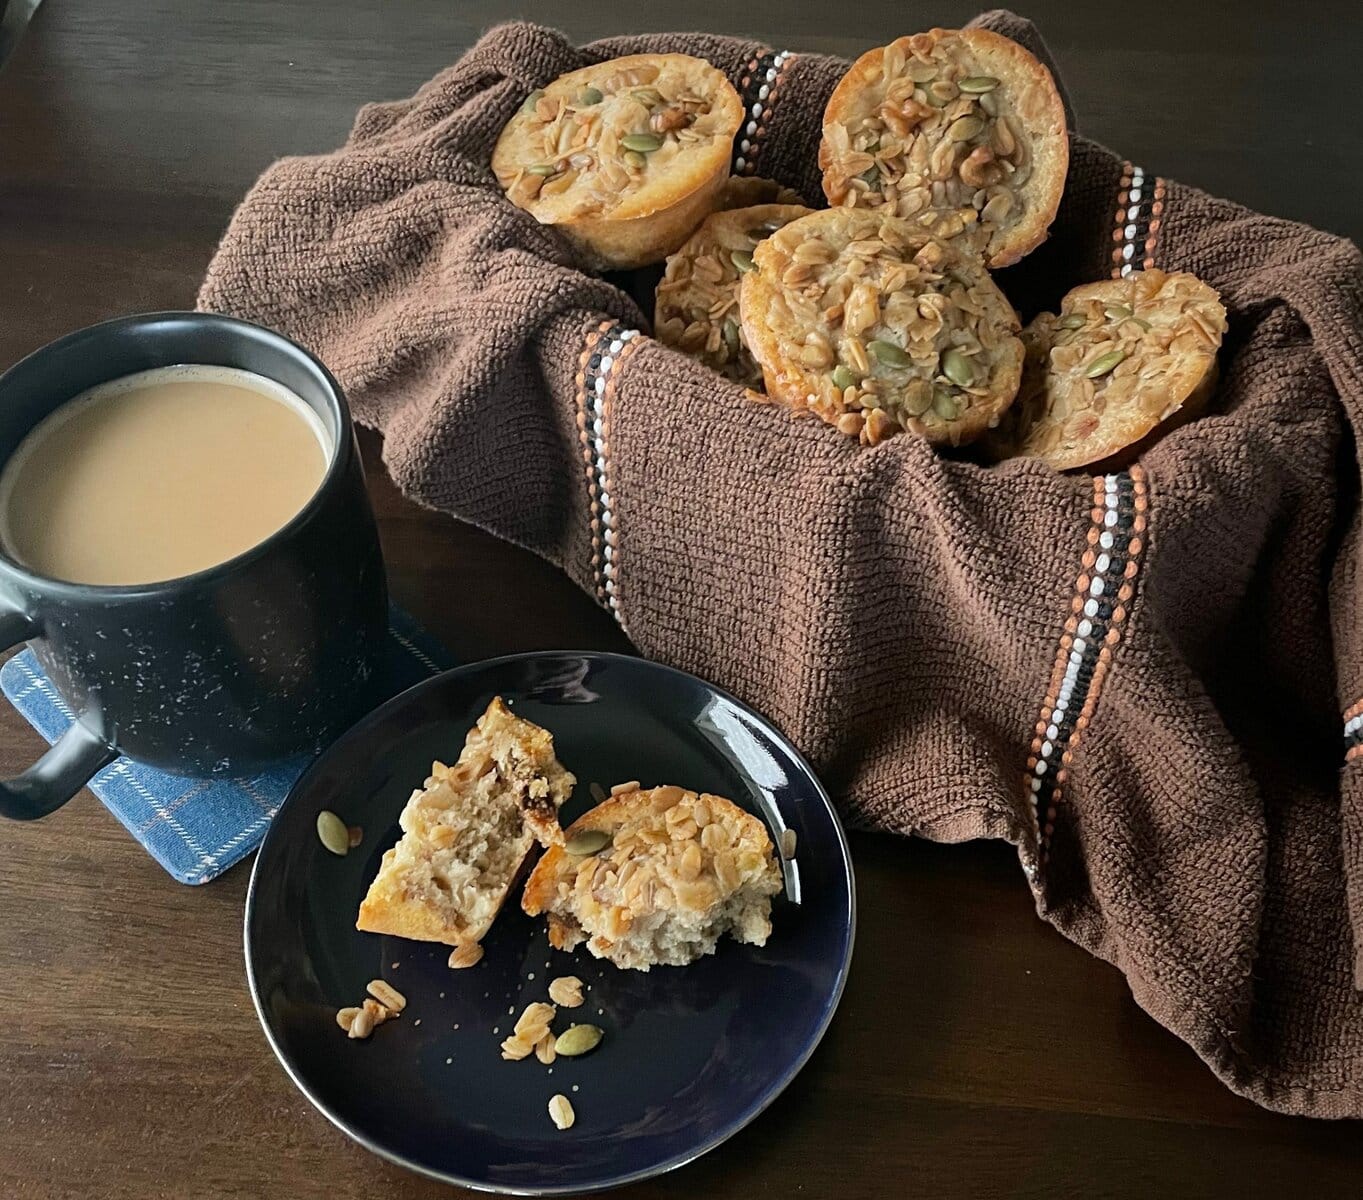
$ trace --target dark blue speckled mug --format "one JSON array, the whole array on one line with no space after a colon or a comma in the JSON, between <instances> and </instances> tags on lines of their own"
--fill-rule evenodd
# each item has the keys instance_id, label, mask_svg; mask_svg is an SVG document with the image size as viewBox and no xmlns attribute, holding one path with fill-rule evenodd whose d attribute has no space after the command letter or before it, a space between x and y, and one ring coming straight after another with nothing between
<instances>
[{"instance_id":1,"label":"dark blue speckled mug","mask_svg":"<svg viewBox=\"0 0 1363 1200\"><path fill-rule=\"evenodd\" d=\"M286 756L318 748L356 718L368 702L367 685L386 626L386 585L378 538L348 409L339 385L316 358L289 340L264 328L223 316L189 312L133 315L78 331L33 353L0 377L0 464L5 463L27 433L64 401L103 382L153 368L186 363L246 369L286 385L318 414L334 448L321 486L302 511L268 539L226 562L176 580L139 586L90 586L41 577L0 552L0 648L28 642L77 720L33 767L0 785L0 815L16 819L38 818L61 805L119 753L179 775L246 771Z\"/></svg>"}]
</instances>

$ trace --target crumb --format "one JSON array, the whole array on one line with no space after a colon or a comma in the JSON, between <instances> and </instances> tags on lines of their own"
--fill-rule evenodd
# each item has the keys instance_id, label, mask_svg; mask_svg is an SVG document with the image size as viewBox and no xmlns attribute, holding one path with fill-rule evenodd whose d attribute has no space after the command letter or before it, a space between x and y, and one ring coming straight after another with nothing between
<instances>
[{"instance_id":1,"label":"crumb","mask_svg":"<svg viewBox=\"0 0 1363 1200\"><path fill-rule=\"evenodd\" d=\"M535 974L531 971L527 976L528 981L533 981L535 978Z\"/></svg>"},{"instance_id":2,"label":"crumb","mask_svg":"<svg viewBox=\"0 0 1363 1200\"><path fill-rule=\"evenodd\" d=\"M391 963L391 969L395 970L399 968L399 963L395 961L395 962Z\"/></svg>"},{"instance_id":3,"label":"crumb","mask_svg":"<svg viewBox=\"0 0 1363 1200\"><path fill-rule=\"evenodd\" d=\"M439 998L444 999L447 993L443 992L439 992Z\"/></svg>"},{"instance_id":4,"label":"crumb","mask_svg":"<svg viewBox=\"0 0 1363 1200\"><path fill-rule=\"evenodd\" d=\"M458 1023L456 1023L452 1026L453 1030L457 1031L460 1027Z\"/></svg>"},{"instance_id":5,"label":"crumb","mask_svg":"<svg viewBox=\"0 0 1363 1200\"><path fill-rule=\"evenodd\" d=\"M414 1027L421 1025L421 1019L416 1019L414 1022Z\"/></svg>"},{"instance_id":6,"label":"crumb","mask_svg":"<svg viewBox=\"0 0 1363 1200\"><path fill-rule=\"evenodd\" d=\"M499 1033L499 1027L494 1027L493 1031L492 1031L494 1035L498 1035Z\"/></svg>"},{"instance_id":7,"label":"crumb","mask_svg":"<svg viewBox=\"0 0 1363 1200\"><path fill-rule=\"evenodd\" d=\"M452 1064L452 1057L447 1057L445 1061L446 1064L448 1065Z\"/></svg>"},{"instance_id":8,"label":"crumb","mask_svg":"<svg viewBox=\"0 0 1363 1200\"><path fill-rule=\"evenodd\" d=\"M579 1085L573 1084L571 1090L575 1093L579 1091Z\"/></svg>"}]
</instances>

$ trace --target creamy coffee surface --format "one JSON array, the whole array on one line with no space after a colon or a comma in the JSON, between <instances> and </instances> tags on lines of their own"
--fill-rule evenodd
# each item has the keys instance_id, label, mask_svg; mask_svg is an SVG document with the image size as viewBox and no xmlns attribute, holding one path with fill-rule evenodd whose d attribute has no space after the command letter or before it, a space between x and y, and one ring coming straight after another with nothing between
<instances>
[{"instance_id":1,"label":"creamy coffee surface","mask_svg":"<svg viewBox=\"0 0 1363 1200\"><path fill-rule=\"evenodd\" d=\"M79 583L114 585L152 583L185 576L225 561L262 542L298 514L317 491L331 458L331 443L317 414L288 388L254 373L232 368L184 365L160 368L116 379L74 397L30 431L0 474L0 539L11 556L40 575Z\"/></svg>"}]
</instances>

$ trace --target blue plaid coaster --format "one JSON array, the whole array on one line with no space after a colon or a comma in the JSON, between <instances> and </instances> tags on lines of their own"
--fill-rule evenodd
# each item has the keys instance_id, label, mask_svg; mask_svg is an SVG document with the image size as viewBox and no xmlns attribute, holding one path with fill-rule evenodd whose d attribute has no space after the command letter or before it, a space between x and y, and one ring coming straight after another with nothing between
<instances>
[{"instance_id":1,"label":"blue plaid coaster","mask_svg":"<svg viewBox=\"0 0 1363 1200\"><path fill-rule=\"evenodd\" d=\"M235 778L191 779L172 775L120 758L99 772L89 783L89 788L175 879L188 884L202 884L218 876L256 848L273 816L309 759L304 757L275 765L255 775ZM376 703L452 665L448 652L407 614L395 608L391 610L388 646L376 672ZM43 672L30 649L25 649L0 667L0 690L49 742L55 741L72 723L72 714Z\"/></svg>"}]
</instances>

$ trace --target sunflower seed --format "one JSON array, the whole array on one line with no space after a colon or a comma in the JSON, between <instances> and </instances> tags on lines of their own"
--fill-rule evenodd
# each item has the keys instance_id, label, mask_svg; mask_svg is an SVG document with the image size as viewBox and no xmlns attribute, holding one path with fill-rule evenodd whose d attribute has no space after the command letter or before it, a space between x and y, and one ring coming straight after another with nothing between
<instances>
[{"instance_id":1,"label":"sunflower seed","mask_svg":"<svg viewBox=\"0 0 1363 1200\"><path fill-rule=\"evenodd\" d=\"M345 856L350 848L349 831L344 822L334 813L328 810L323 810L317 815L316 826L319 839L325 848L337 856Z\"/></svg>"},{"instance_id":2,"label":"sunflower seed","mask_svg":"<svg viewBox=\"0 0 1363 1200\"><path fill-rule=\"evenodd\" d=\"M975 378L974 368L969 359L957 349L953 348L944 352L941 358L941 369L943 374L953 383L961 387L969 387L973 385Z\"/></svg>"},{"instance_id":3,"label":"sunflower seed","mask_svg":"<svg viewBox=\"0 0 1363 1200\"><path fill-rule=\"evenodd\" d=\"M1141 328L1143 331L1148 332L1152 327L1150 322L1138 317L1133 316L1128 319L1134 324Z\"/></svg>"},{"instance_id":4,"label":"sunflower seed","mask_svg":"<svg viewBox=\"0 0 1363 1200\"><path fill-rule=\"evenodd\" d=\"M363 1010L359 1007L344 1007L337 1011L336 1017L337 1023L340 1027L348 1032L355 1018Z\"/></svg>"},{"instance_id":5,"label":"sunflower seed","mask_svg":"<svg viewBox=\"0 0 1363 1200\"><path fill-rule=\"evenodd\" d=\"M876 339L869 342L867 348L875 359L882 364L891 367L908 367L911 362L909 355L900 347L888 341Z\"/></svg>"},{"instance_id":6,"label":"sunflower seed","mask_svg":"<svg viewBox=\"0 0 1363 1200\"><path fill-rule=\"evenodd\" d=\"M572 1025L557 1037L554 1048L557 1054L566 1057L576 1057L585 1055L597 1047L603 1038L603 1030L593 1025Z\"/></svg>"},{"instance_id":7,"label":"sunflower seed","mask_svg":"<svg viewBox=\"0 0 1363 1200\"><path fill-rule=\"evenodd\" d=\"M405 1008L407 1003L406 998L386 981L381 979L374 979L369 982L366 990L378 1001L392 1012L399 1013Z\"/></svg>"},{"instance_id":8,"label":"sunflower seed","mask_svg":"<svg viewBox=\"0 0 1363 1200\"><path fill-rule=\"evenodd\" d=\"M994 77L982 75L967 77L959 80L957 85L960 91L967 94L981 94L991 92L998 86L1000 81Z\"/></svg>"},{"instance_id":9,"label":"sunflower seed","mask_svg":"<svg viewBox=\"0 0 1363 1200\"><path fill-rule=\"evenodd\" d=\"M448 957L448 966L452 969L467 969L477 964L484 957L484 949L480 943L474 942L465 944L454 949Z\"/></svg>"},{"instance_id":10,"label":"sunflower seed","mask_svg":"<svg viewBox=\"0 0 1363 1200\"><path fill-rule=\"evenodd\" d=\"M855 383L855 377L852 372L847 366L839 364L833 371L831 377L834 385L842 391Z\"/></svg>"},{"instance_id":11,"label":"sunflower seed","mask_svg":"<svg viewBox=\"0 0 1363 1200\"><path fill-rule=\"evenodd\" d=\"M733 318L729 317L724 320L722 331L722 335L725 343L731 351L738 351L740 344L740 331L737 323Z\"/></svg>"},{"instance_id":12,"label":"sunflower seed","mask_svg":"<svg viewBox=\"0 0 1363 1200\"><path fill-rule=\"evenodd\" d=\"M554 164L547 163L531 164L525 168L527 174L543 177L548 177L554 175L557 169Z\"/></svg>"},{"instance_id":13,"label":"sunflower seed","mask_svg":"<svg viewBox=\"0 0 1363 1200\"><path fill-rule=\"evenodd\" d=\"M627 166L636 169L643 169L647 164L647 160L643 154L633 150L628 150L622 157Z\"/></svg>"},{"instance_id":14,"label":"sunflower seed","mask_svg":"<svg viewBox=\"0 0 1363 1200\"><path fill-rule=\"evenodd\" d=\"M1106 317L1111 320L1123 320L1132 317L1132 310L1127 306L1119 304L1107 304L1104 309Z\"/></svg>"},{"instance_id":15,"label":"sunflower seed","mask_svg":"<svg viewBox=\"0 0 1363 1200\"><path fill-rule=\"evenodd\" d=\"M1084 371L1084 376L1089 379L1099 378L1109 373L1127 357L1126 352L1120 349L1116 349L1103 354L1093 361Z\"/></svg>"},{"instance_id":16,"label":"sunflower seed","mask_svg":"<svg viewBox=\"0 0 1363 1200\"><path fill-rule=\"evenodd\" d=\"M588 829L581 832L568 839L564 845L564 852L570 855L580 857L594 855L611 843L613 837L608 831L597 829Z\"/></svg>"},{"instance_id":17,"label":"sunflower seed","mask_svg":"<svg viewBox=\"0 0 1363 1200\"><path fill-rule=\"evenodd\" d=\"M1074 313L1061 317L1056 324L1056 329L1069 330L1075 330L1083 327L1086 323L1086 318L1080 314Z\"/></svg>"},{"instance_id":18,"label":"sunflower seed","mask_svg":"<svg viewBox=\"0 0 1363 1200\"><path fill-rule=\"evenodd\" d=\"M552 1121L559 1130L565 1130L571 1127L575 1120L575 1113L572 1105L565 1095L555 1094L548 1103L548 1111Z\"/></svg>"},{"instance_id":19,"label":"sunflower seed","mask_svg":"<svg viewBox=\"0 0 1363 1200\"><path fill-rule=\"evenodd\" d=\"M579 103L586 106L592 106L600 103L603 98L603 94L599 89L589 86L583 89L579 95Z\"/></svg>"},{"instance_id":20,"label":"sunflower seed","mask_svg":"<svg viewBox=\"0 0 1363 1200\"><path fill-rule=\"evenodd\" d=\"M653 152L661 148L663 144L663 138L653 133L631 133L623 136L619 139L622 146L629 150L644 154Z\"/></svg>"}]
</instances>

